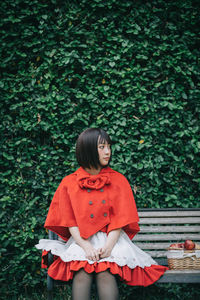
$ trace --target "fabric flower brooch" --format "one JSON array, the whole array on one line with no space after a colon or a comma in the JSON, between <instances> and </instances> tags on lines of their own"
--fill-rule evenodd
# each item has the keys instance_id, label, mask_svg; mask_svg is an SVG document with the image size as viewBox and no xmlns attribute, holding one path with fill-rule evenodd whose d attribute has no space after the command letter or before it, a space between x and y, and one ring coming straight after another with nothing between
<instances>
[{"instance_id":1,"label":"fabric flower brooch","mask_svg":"<svg viewBox=\"0 0 200 300\"><path fill-rule=\"evenodd\" d=\"M102 188L106 185L110 184L110 179L108 175L104 175L103 174L99 175L95 175L83 177L78 179L78 183L81 188L95 189L97 190Z\"/></svg>"}]
</instances>

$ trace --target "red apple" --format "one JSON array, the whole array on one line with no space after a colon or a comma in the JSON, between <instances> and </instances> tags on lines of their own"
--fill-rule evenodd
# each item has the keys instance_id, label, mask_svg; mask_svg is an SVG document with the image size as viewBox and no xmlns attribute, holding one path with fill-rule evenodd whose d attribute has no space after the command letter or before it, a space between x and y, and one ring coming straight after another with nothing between
<instances>
[{"instance_id":1,"label":"red apple","mask_svg":"<svg viewBox=\"0 0 200 300\"><path fill-rule=\"evenodd\" d=\"M179 248L180 248L184 249L184 243L178 243Z\"/></svg>"},{"instance_id":2,"label":"red apple","mask_svg":"<svg viewBox=\"0 0 200 300\"><path fill-rule=\"evenodd\" d=\"M182 248L184 247L180 246L182 244L178 243L173 243L175 244L171 244L170 247L171 248Z\"/></svg>"},{"instance_id":3,"label":"red apple","mask_svg":"<svg viewBox=\"0 0 200 300\"><path fill-rule=\"evenodd\" d=\"M175 244L171 244L170 247L171 248L180 249L184 249L184 243L173 243Z\"/></svg>"},{"instance_id":4,"label":"red apple","mask_svg":"<svg viewBox=\"0 0 200 300\"><path fill-rule=\"evenodd\" d=\"M195 247L195 243L191 240L186 240L184 244L185 249L190 250L194 249Z\"/></svg>"}]
</instances>

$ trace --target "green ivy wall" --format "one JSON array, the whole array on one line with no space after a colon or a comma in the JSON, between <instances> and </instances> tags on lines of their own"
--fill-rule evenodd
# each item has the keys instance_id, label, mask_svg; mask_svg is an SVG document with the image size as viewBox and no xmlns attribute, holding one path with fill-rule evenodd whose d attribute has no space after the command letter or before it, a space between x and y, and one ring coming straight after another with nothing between
<instances>
[{"instance_id":1,"label":"green ivy wall","mask_svg":"<svg viewBox=\"0 0 200 300\"><path fill-rule=\"evenodd\" d=\"M40 270L40 255L34 247L39 238L44 238L46 233L43 225L51 199L61 179L77 168L74 151L76 140L80 132L89 127L100 127L106 129L113 141L113 156L111 167L127 176L134 190L137 206L141 208L162 207L199 207L200 171L200 131L199 114L200 110L199 67L199 1L174 1L154 0L150 1L88 0L78 1L40 0L3 0L0 6L1 16L0 22L1 28L1 75L0 79L1 97L1 122L0 126L2 159L0 214L1 220L1 258L2 272L0 282L3 288L4 297L11 297L26 288L44 284L44 272ZM8 289L11 280L13 288Z\"/></svg>"}]
</instances>

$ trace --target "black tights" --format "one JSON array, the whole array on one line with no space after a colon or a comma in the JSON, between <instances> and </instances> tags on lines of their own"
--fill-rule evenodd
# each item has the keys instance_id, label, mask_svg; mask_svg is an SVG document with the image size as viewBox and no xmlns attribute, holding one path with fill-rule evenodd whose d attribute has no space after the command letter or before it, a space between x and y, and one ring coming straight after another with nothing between
<instances>
[{"instance_id":1,"label":"black tights","mask_svg":"<svg viewBox=\"0 0 200 300\"><path fill-rule=\"evenodd\" d=\"M116 300L119 298L119 294L117 285L115 277L108 271L103 271L105 272L95 273L95 275L96 283L99 300ZM75 300L90 300L91 289L93 278L93 273L89 274L82 269L75 273L72 286L72 299Z\"/></svg>"}]
</instances>

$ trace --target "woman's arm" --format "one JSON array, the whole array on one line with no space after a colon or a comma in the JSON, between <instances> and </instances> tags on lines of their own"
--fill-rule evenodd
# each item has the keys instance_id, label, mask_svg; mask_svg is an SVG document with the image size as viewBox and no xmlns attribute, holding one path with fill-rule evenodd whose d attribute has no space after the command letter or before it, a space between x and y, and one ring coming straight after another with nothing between
<instances>
[{"instance_id":1,"label":"woman's arm","mask_svg":"<svg viewBox=\"0 0 200 300\"><path fill-rule=\"evenodd\" d=\"M104 247L99 249L99 254L101 259L102 258L109 257L111 254L111 252L113 248L118 240L121 230L120 227L119 229L117 229L110 231L107 237L106 243Z\"/></svg>"},{"instance_id":2,"label":"woman's arm","mask_svg":"<svg viewBox=\"0 0 200 300\"><path fill-rule=\"evenodd\" d=\"M86 257L87 258L90 260L97 261L101 258L99 256L99 251L92 246L90 242L86 239L83 239L80 235L80 233L78 227L69 227L69 229L70 233L78 245L85 251Z\"/></svg>"}]
</instances>

